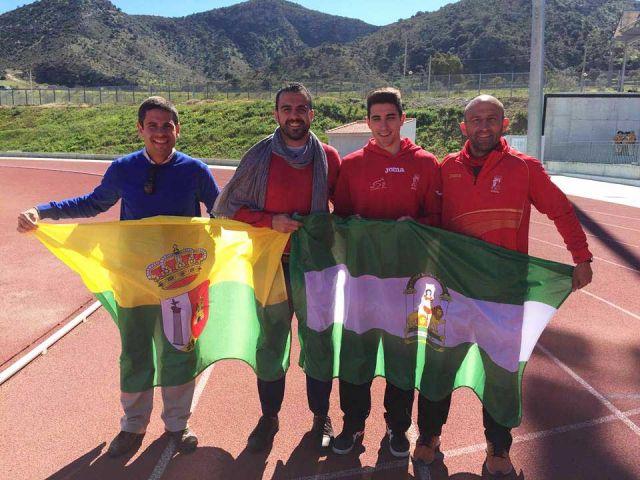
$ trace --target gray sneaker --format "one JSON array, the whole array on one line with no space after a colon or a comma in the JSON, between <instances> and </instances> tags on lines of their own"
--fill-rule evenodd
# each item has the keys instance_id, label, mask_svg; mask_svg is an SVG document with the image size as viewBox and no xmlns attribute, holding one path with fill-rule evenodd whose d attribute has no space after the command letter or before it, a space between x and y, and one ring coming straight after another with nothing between
<instances>
[{"instance_id":1,"label":"gray sneaker","mask_svg":"<svg viewBox=\"0 0 640 480\"><path fill-rule=\"evenodd\" d=\"M195 433L188 426L183 430L173 432L167 431L166 432L169 437L170 438L175 440L177 445L178 450L183 453L190 453L194 451L197 447L198 443L198 439Z\"/></svg>"}]
</instances>

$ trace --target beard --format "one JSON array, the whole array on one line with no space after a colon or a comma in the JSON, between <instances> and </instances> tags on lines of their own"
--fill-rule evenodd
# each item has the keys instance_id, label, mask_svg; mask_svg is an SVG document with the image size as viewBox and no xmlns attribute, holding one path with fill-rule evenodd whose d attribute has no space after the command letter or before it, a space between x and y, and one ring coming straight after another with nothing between
<instances>
[{"instance_id":1,"label":"beard","mask_svg":"<svg viewBox=\"0 0 640 480\"><path fill-rule=\"evenodd\" d=\"M292 140L298 141L306 137L310 129L310 125L303 122L297 127L292 127L287 123L280 125L281 129L283 135Z\"/></svg>"}]
</instances>

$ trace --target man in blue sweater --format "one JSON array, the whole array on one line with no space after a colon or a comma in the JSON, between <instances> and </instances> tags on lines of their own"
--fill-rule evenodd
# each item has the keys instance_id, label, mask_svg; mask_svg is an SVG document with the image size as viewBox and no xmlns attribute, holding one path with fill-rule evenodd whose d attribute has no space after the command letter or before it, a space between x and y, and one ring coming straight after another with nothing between
<instances>
[{"instance_id":1,"label":"man in blue sweater","mask_svg":"<svg viewBox=\"0 0 640 480\"><path fill-rule=\"evenodd\" d=\"M139 107L137 129L145 148L114 161L108 168L100 184L91 193L62 201L45 203L22 212L18 218L18 232L25 232L35 230L40 219L50 219L54 220L96 216L112 207L117 201L121 200L120 220L133 220L162 215L196 217L201 215L200 202L204 203L210 212L219 193L219 189L208 167L202 162L175 150L175 145L180 132L179 116L175 106L163 98L155 96L145 100ZM121 422L121 430L111 443L108 450L109 456L116 457L137 449L140 445L150 419L153 401L153 389L140 392L121 392L121 401L124 412ZM164 406L162 417L168 435L176 440L181 451L188 452L195 450L199 439L188 427L195 382L191 381L186 384L161 388ZM128 352L123 345L120 361L122 365L142 355L153 355L152 338L148 340L148 352ZM132 331L121 334L134 335L139 332ZM126 379L121 377L121 385L126 384ZM152 379L154 372L147 372Z\"/></svg>"}]
</instances>

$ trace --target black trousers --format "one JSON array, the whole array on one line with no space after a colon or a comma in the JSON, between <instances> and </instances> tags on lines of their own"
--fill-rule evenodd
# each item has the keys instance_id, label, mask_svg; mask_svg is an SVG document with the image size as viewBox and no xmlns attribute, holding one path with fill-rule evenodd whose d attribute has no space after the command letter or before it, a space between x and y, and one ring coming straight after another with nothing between
<instances>
[{"instance_id":1,"label":"black trousers","mask_svg":"<svg viewBox=\"0 0 640 480\"><path fill-rule=\"evenodd\" d=\"M364 431L365 423L371 409L371 382L359 385L340 380L339 384L340 392L340 405L344 415L344 429L356 431ZM403 390L387 382L384 396L385 418L389 429L395 432L406 432L411 424L411 414L414 395L414 390Z\"/></svg>"},{"instance_id":2,"label":"black trousers","mask_svg":"<svg viewBox=\"0 0 640 480\"><path fill-rule=\"evenodd\" d=\"M443 425L447 422L452 396L450 395L439 401L432 401L419 394L418 405L418 424L420 435L427 438L441 435ZM511 428L503 426L496 422L490 414L483 407L483 424L487 441L491 442L495 447L496 451L509 451L512 441Z\"/></svg>"},{"instance_id":3,"label":"black trousers","mask_svg":"<svg viewBox=\"0 0 640 480\"><path fill-rule=\"evenodd\" d=\"M258 378L258 389L262 412L263 415L271 417L277 416L281 408L285 390L285 377L275 381L265 381ZM310 410L316 415L327 416L329 409L329 401L332 388L332 381L322 381L306 376L307 394L307 398Z\"/></svg>"}]
</instances>

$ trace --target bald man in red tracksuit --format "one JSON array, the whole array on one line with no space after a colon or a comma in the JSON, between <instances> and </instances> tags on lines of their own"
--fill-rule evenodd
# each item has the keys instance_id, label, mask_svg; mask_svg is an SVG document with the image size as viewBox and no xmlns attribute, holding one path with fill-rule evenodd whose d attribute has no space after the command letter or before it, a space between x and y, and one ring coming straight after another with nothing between
<instances>
[{"instance_id":1,"label":"bald man in red tracksuit","mask_svg":"<svg viewBox=\"0 0 640 480\"><path fill-rule=\"evenodd\" d=\"M591 282L592 274L590 263L592 259L583 230L567 197L552 181L538 160L511 148L502 136L510 121L504 115L504 106L496 99L488 95L481 95L470 102L465 109L464 121L459 125L467 140L462 150L446 156L440 167L442 202L441 226L445 229L477 238L501 247L527 254L531 205L553 221L576 265L573 275L573 291L583 287ZM418 423L420 434L413 457L429 464L436 459L439 452L441 430L447 419L452 395L433 402L420 394L418 405ZM483 408L483 420L487 442L487 455L485 466L490 474L508 475L514 469L508 454L512 442L511 429L499 424Z\"/></svg>"}]
</instances>

